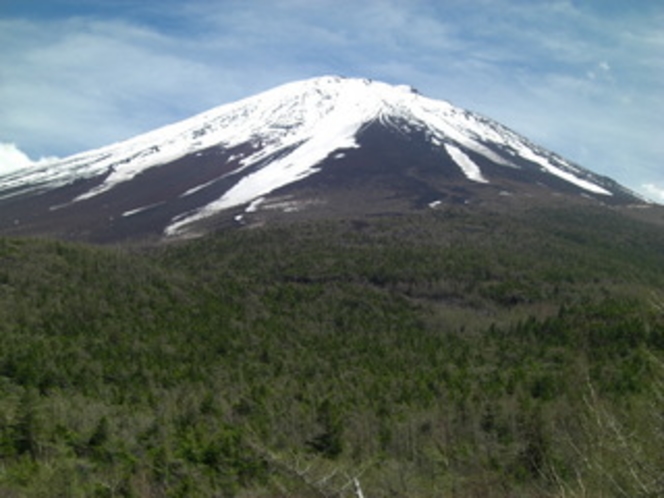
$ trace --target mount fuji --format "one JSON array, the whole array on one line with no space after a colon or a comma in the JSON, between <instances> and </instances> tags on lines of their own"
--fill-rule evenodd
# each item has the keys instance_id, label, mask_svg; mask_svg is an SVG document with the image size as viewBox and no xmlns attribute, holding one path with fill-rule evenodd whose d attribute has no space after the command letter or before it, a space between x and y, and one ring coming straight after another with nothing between
<instances>
[{"instance_id":1,"label":"mount fuji","mask_svg":"<svg viewBox=\"0 0 664 498\"><path fill-rule=\"evenodd\" d=\"M228 225L244 226L289 217L354 216L443 207L450 204L482 204L519 199L559 199L619 205L645 202L635 194L607 177L597 175L541 147L496 122L443 101L426 98L412 88L363 79L322 77L288 84L237 102L224 105L193 117L122 142L57 160L50 160L0 176L0 234L44 235L97 242L115 242L129 239L194 237Z\"/></svg>"}]
</instances>

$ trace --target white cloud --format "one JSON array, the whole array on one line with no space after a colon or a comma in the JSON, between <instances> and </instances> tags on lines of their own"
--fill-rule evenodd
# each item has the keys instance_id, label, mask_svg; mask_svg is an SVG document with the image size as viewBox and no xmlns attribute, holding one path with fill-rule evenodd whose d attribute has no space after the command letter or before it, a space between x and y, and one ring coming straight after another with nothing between
<instances>
[{"instance_id":1,"label":"white cloud","mask_svg":"<svg viewBox=\"0 0 664 498\"><path fill-rule=\"evenodd\" d=\"M649 198L658 203L664 203L664 186L659 186L655 184L651 183L648 183L641 185L642 192Z\"/></svg>"},{"instance_id":2,"label":"white cloud","mask_svg":"<svg viewBox=\"0 0 664 498\"><path fill-rule=\"evenodd\" d=\"M0 82L0 106L3 110L3 118L0 122L0 139L17 143L34 154L67 154L106 144L173 121L215 105L216 86L223 88L226 80L222 65L216 66L207 61L197 61L187 46L189 42L161 35L154 30L135 26L124 22L71 19L47 25L37 23L0 21L0 45L12 47L0 55L3 76Z\"/></svg>"},{"instance_id":3,"label":"white cloud","mask_svg":"<svg viewBox=\"0 0 664 498\"><path fill-rule=\"evenodd\" d=\"M0 174L3 174L11 172L30 166L32 162L28 156L16 147L16 145L12 143L0 143Z\"/></svg>"},{"instance_id":4,"label":"white cloud","mask_svg":"<svg viewBox=\"0 0 664 498\"><path fill-rule=\"evenodd\" d=\"M52 156L50 157L42 157L34 162L27 154L21 150L13 143L0 143L0 175L11 173L22 169L44 164L57 158Z\"/></svg>"}]
</instances>

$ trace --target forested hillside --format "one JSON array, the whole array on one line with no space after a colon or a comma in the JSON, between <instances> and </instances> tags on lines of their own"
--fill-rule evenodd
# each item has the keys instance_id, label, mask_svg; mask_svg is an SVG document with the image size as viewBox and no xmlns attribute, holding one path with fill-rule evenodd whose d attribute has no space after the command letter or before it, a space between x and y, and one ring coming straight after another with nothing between
<instances>
[{"instance_id":1,"label":"forested hillside","mask_svg":"<svg viewBox=\"0 0 664 498\"><path fill-rule=\"evenodd\" d=\"M282 497L353 496L355 478L367 497L663 497L664 493L664 230L604 208L577 207L490 213L459 206L418 214L339 221L312 221L222 232L204 238L157 247L100 247L37 239L0 239L0 495L4 497Z\"/></svg>"}]
</instances>

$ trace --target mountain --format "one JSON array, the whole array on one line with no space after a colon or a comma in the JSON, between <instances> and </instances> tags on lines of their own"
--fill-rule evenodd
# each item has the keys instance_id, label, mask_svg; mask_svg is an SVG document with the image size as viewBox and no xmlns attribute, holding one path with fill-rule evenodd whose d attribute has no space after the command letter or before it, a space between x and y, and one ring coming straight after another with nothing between
<instances>
[{"instance_id":1,"label":"mountain","mask_svg":"<svg viewBox=\"0 0 664 498\"><path fill-rule=\"evenodd\" d=\"M259 223L271 217L361 215L435 208L445 204L502 202L509 197L523 199L590 199L599 203L624 205L643 202L636 195L607 177L599 176L548 151L494 121L444 102L424 97L412 88L362 79L323 77L287 84L261 94L205 112L194 117L112 145L46 163L0 177L0 232L7 234L36 234L102 242L141 238L171 238L195 236L221 226Z\"/></svg>"},{"instance_id":2,"label":"mountain","mask_svg":"<svg viewBox=\"0 0 664 498\"><path fill-rule=\"evenodd\" d=\"M324 78L289 85L128 141L47 164L0 179L0 217L4 234L37 234L51 237L0 237L0 496L279 497L485 497L664 497L664 213L614 183L550 153L492 121L421 96L409 89L361 80ZM179 243L102 245L86 243L151 239ZM251 228L218 230L203 237L180 240L223 227Z\"/></svg>"}]
</instances>

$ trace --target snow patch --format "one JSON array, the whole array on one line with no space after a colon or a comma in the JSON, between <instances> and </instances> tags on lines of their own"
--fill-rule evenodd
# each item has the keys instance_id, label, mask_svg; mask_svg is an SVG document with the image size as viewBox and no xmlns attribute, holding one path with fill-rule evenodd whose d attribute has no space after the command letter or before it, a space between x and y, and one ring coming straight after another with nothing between
<instances>
[{"instance_id":1,"label":"snow patch","mask_svg":"<svg viewBox=\"0 0 664 498\"><path fill-rule=\"evenodd\" d=\"M556 166L546 157L535 152L532 148L520 147L518 153L522 158L540 165L545 171L554 175L587 191L597 194L612 196L611 192L596 184L581 178L569 171ZM574 171L579 170L565 162L566 167Z\"/></svg>"},{"instance_id":2,"label":"snow patch","mask_svg":"<svg viewBox=\"0 0 664 498\"><path fill-rule=\"evenodd\" d=\"M481 170L466 154L456 147L449 144L445 144L445 148L447 152L453 160L461 169L468 179L480 183L489 183L483 176Z\"/></svg>"},{"instance_id":3,"label":"snow patch","mask_svg":"<svg viewBox=\"0 0 664 498\"><path fill-rule=\"evenodd\" d=\"M472 119L468 114L446 102L434 100L419 96L416 104L410 106L404 118L417 121L429 132L431 141L436 145L453 142L485 157L498 164L513 167L512 163L507 161L487 147L481 142L502 142L502 136L486 124Z\"/></svg>"},{"instance_id":4,"label":"snow patch","mask_svg":"<svg viewBox=\"0 0 664 498\"><path fill-rule=\"evenodd\" d=\"M258 207L265 201L265 197L259 197L251 202L247 208L245 210L246 213L252 213L258 211Z\"/></svg>"},{"instance_id":5,"label":"snow patch","mask_svg":"<svg viewBox=\"0 0 664 498\"><path fill-rule=\"evenodd\" d=\"M194 187L186 191L179 196L181 198L186 197L206 188L211 185L218 181L220 179L215 179L210 181L209 181Z\"/></svg>"},{"instance_id":6,"label":"snow patch","mask_svg":"<svg viewBox=\"0 0 664 498\"><path fill-rule=\"evenodd\" d=\"M264 206L264 209L273 210L280 210L286 213L297 212L302 210L309 202L291 201L282 201L280 202L275 202Z\"/></svg>"},{"instance_id":7,"label":"snow patch","mask_svg":"<svg viewBox=\"0 0 664 498\"><path fill-rule=\"evenodd\" d=\"M158 206L164 203L162 202L158 202L160 203L156 203L141 207L131 210L124 212L120 215L123 217L130 217Z\"/></svg>"}]
</instances>

